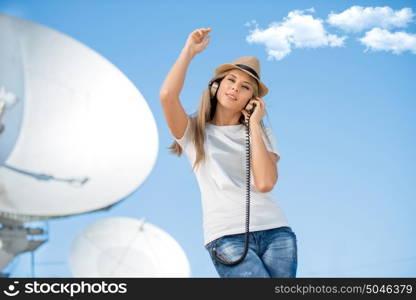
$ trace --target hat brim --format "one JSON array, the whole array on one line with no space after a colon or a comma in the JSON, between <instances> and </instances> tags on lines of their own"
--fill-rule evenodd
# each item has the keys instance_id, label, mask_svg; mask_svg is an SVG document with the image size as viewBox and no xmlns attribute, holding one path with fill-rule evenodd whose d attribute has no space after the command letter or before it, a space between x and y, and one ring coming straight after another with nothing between
<instances>
[{"instance_id":1,"label":"hat brim","mask_svg":"<svg viewBox=\"0 0 416 300\"><path fill-rule=\"evenodd\" d=\"M258 82L259 86L259 97L263 97L264 96L268 93L268 89L266 85L252 74L248 71L237 66L233 64L223 64L219 66L215 69L216 74L217 73L219 73L232 69L238 69L246 73L256 80Z\"/></svg>"}]
</instances>

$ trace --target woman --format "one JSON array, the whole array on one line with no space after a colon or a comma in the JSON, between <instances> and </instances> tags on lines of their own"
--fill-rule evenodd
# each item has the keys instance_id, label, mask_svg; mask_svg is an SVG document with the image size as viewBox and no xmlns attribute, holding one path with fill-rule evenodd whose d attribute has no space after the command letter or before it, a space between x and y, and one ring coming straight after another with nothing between
<instances>
[{"instance_id":1,"label":"woman","mask_svg":"<svg viewBox=\"0 0 416 300\"><path fill-rule=\"evenodd\" d=\"M203 93L198 111L193 116L188 116L181 105L179 97L190 61L208 45L210 28L200 28L190 33L179 57L169 72L160 90L160 98L167 124L175 140L170 148L172 152L178 155L185 151L199 183L203 212L204 242L216 269L220 277L296 277L297 261L297 246L296 235L291 229L282 210L270 192L278 180L277 163L280 159L271 130L264 127L262 120L265 113L265 103L261 98L268 93L268 88L260 79L260 68L258 60L253 56L241 57L228 64L223 64L216 68L214 76ZM249 219L250 232L245 236L245 210L244 195L248 177L251 193ZM249 130L250 146L246 154L246 130ZM251 171L246 174L246 164L251 165ZM246 156L250 159L247 163Z\"/></svg>"}]
</instances>

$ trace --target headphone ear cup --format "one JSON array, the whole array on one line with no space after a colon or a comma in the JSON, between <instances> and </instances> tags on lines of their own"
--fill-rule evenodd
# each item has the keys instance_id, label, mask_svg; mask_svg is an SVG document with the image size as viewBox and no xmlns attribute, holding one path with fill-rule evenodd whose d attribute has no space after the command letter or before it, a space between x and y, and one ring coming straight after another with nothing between
<instances>
[{"instance_id":1,"label":"headphone ear cup","mask_svg":"<svg viewBox=\"0 0 416 300\"><path fill-rule=\"evenodd\" d=\"M211 86L210 91L211 98L213 98L215 95L217 91L219 85L218 82L213 82Z\"/></svg>"}]
</instances>

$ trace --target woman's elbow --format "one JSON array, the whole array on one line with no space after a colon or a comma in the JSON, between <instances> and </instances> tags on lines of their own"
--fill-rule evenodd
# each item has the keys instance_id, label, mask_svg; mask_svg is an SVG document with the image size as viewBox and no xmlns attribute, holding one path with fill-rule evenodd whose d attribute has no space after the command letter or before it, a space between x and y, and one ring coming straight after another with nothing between
<instances>
[{"instance_id":1,"label":"woman's elbow","mask_svg":"<svg viewBox=\"0 0 416 300\"><path fill-rule=\"evenodd\" d=\"M256 185L257 190L262 193L266 193L272 191L274 187L277 183L277 177L273 182L267 183L261 183Z\"/></svg>"},{"instance_id":2,"label":"woman's elbow","mask_svg":"<svg viewBox=\"0 0 416 300\"><path fill-rule=\"evenodd\" d=\"M257 188L258 191L262 193L266 193L271 191L274 187L274 185L269 184L265 184L263 185L259 185Z\"/></svg>"},{"instance_id":3,"label":"woman's elbow","mask_svg":"<svg viewBox=\"0 0 416 300\"><path fill-rule=\"evenodd\" d=\"M160 89L159 93L159 97L161 101L162 101L167 98L168 98L169 94L169 92L168 91L164 89Z\"/></svg>"}]
</instances>

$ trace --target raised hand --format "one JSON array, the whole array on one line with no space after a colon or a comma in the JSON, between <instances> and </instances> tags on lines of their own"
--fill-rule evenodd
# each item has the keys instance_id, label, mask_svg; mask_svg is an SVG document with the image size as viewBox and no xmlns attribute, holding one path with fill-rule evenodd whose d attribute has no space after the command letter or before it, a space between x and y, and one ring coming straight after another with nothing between
<instances>
[{"instance_id":1,"label":"raised hand","mask_svg":"<svg viewBox=\"0 0 416 300\"><path fill-rule=\"evenodd\" d=\"M195 55L199 53L205 49L209 42L210 36L208 36L208 33L213 29L209 28L202 28L194 30L190 33L187 39L185 46L193 55Z\"/></svg>"}]
</instances>

